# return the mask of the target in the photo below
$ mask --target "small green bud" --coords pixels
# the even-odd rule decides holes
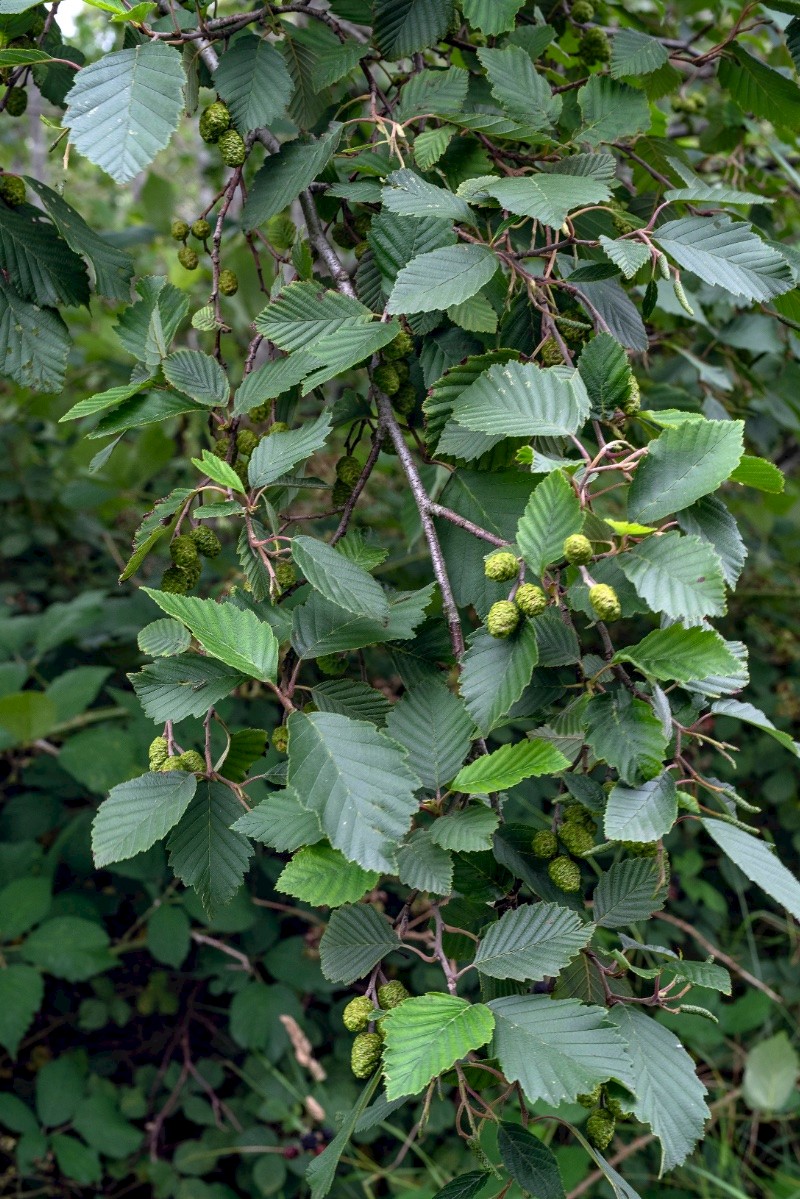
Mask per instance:
[[[563,554],[567,562],[574,565],[585,565],[593,559],[593,547],[588,538],[581,534],[576,534],[566,538],[563,544]]]
[[[590,22],[594,16],[594,9],[589,0],[575,0],[570,10],[570,16],[573,21],[578,24],[584,24]]]
[[[413,337],[406,330],[401,330],[392,342],[381,351],[381,356],[385,362],[394,362],[404,358],[411,354],[414,348],[414,344]]]
[[[246,149],[244,141],[238,132],[232,129],[221,135],[217,143],[223,161],[227,166],[234,167],[242,166],[246,157]]]
[[[169,755],[168,743],[166,738],[158,735],[150,744],[148,751],[148,757],[150,769],[154,771],[160,770]]]
[[[285,589],[294,585],[297,580],[297,574],[293,564],[287,560],[280,560],[274,564],[275,577],[281,589]]]
[[[347,660],[335,654],[320,655],[316,660],[316,664],[321,673],[328,676],[335,677],[343,675],[347,669]]]
[[[639,411],[641,404],[639,383],[635,376],[631,377],[628,393],[621,406],[624,413],[629,416],[633,416]]]
[[[201,218],[194,221],[191,226],[191,232],[194,237],[201,241],[206,241],[211,234],[211,225],[206,219]]]
[[[575,893],[580,890],[581,876],[579,865],[566,856],[559,856],[550,861],[548,867],[548,874],[555,887],[566,893]]]
[[[594,846],[594,837],[591,831],[575,821],[563,824],[559,832],[560,839],[568,851],[578,856],[589,851]]]
[[[360,260],[368,251],[370,249],[369,244],[365,239],[355,245],[353,252],[357,260]]]
[[[410,997],[410,993],[400,981],[395,980],[387,983],[378,988],[377,993],[378,1001],[381,1008],[386,1011],[390,1010],[398,1006]]]
[[[401,387],[408,382],[410,375],[410,368],[407,362],[403,360],[399,360],[392,363],[400,381]]]
[[[181,763],[181,769],[187,772],[194,773],[206,773],[206,762],[204,756],[196,750],[189,750],[181,754],[177,760]]]
[[[15,86],[8,89],[6,103],[6,110],[9,116],[16,117],[22,116],[25,112],[27,108],[28,100],[27,92],[25,88]]]
[[[373,382],[384,393],[389,396],[394,395],[400,389],[400,380],[397,371],[393,365],[389,364],[383,364],[376,367],[373,373]]]
[[[297,232],[295,224],[287,213],[280,213],[270,217],[265,226],[265,235],[269,243],[280,252],[288,251],[293,246]]]
[[[593,1146],[601,1151],[606,1149],[613,1139],[615,1128],[615,1121],[613,1115],[601,1108],[597,1108],[590,1113],[586,1123],[586,1130],[587,1138]]]
[[[597,826],[590,810],[580,803],[571,803],[565,809],[563,818],[565,823],[570,824],[574,824],[587,829],[592,833],[596,832]]]
[[[193,529],[189,535],[197,548],[198,553],[208,558],[214,558],[219,555],[222,549],[222,544],[218,536],[212,529],[205,525],[201,525]]]
[[[360,477],[362,469],[362,463],[355,457],[351,455],[347,455],[338,460],[335,467],[337,479],[345,483],[352,489],[358,481]]]
[[[4,173],[0,177],[0,198],[10,207],[16,207],[24,202],[26,198],[26,186],[24,181],[20,176]]]
[[[582,34],[578,48],[578,57],[587,65],[593,65],[609,61],[611,54],[611,46],[607,36],[603,30],[591,27]]]
[[[228,297],[235,295],[238,290],[239,285],[237,275],[231,270],[226,268],[220,271],[219,280],[219,290],[221,294]]]
[[[182,755],[176,755],[171,757],[167,757],[163,763],[159,768],[159,772],[183,771],[184,767],[182,763]]]
[[[588,1108],[593,1108],[599,1104],[602,1094],[602,1084],[598,1083],[589,1093],[579,1093],[576,1097],[578,1103],[582,1106]]]
[[[366,996],[357,996],[348,1003],[343,1011],[342,1018],[344,1026],[349,1032],[360,1033],[366,1030],[373,1007],[372,1001]]]
[[[331,494],[331,502],[335,510],[344,507],[352,494],[352,488],[341,480],[337,480],[332,489]]]
[[[487,556],[484,561],[484,572],[487,579],[498,582],[504,582],[516,578],[519,572],[519,560],[511,551],[499,550]]]
[[[259,437],[253,430],[245,428],[239,430],[236,436],[236,443],[237,449],[242,456],[249,456],[257,446],[259,441]]]
[[[272,745],[275,750],[280,753],[286,753],[289,741],[289,731],[286,725],[279,725],[273,730],[272,739]]]
[[[211,452],[219,458],[225,460],[227,457],[228,451],[230,444],[227,438],[223,437],[216,440]]]
[[[515,602],[523,614],[528,617],[535,617],[541,614],[548,605],[548,598],[545,592],[537,585],[525,583],[518,588],[515,597]]]
[[[540,360],[545,367],[549,367],[562,365],[564,362],[563,354],[555,338],[549,337],[543,342],[538,351]]]
[[[189,234],[189,226],[186,221],[179,219],[174,219],[171,223],[170,232],[170,236],[176,241],[184,242]]]
[[[195,250],[189,246],[183,245],[178,251],[177,256],[179,261],[184,268],[189,271],[195,271],[199,264],[199,258]]]
[[[361,1032],[355,1039],[352,1047],[351,1058],[351,1069],[354,1076],[359,1079],[366,1079],[372,1075],[380,1060],[382,1044],[381,1037],[376,1033]]]
[[[417,393],[413,384],[407,383],[401,386],[392,398],[393,407],[399,415],[407,417],[412,413],[417,403]]]
[[[595,584],[589,590],[589,597],[590,603],[598,619],[608,623],[620,619],[622,614],[620,602],[615,591],[611,586],[604,584]]]
[[[160,589],[166,593],[171,594],[183,595],[187,594],[190,589],[190,581],[189,577],[184,570],[177,566],[171,566],[163,573],[160,585]]]
[[[604,1105],[606,1110],[615,1120],[620,1119],[625,1119],[627,1114],[622,1106],[620,1100],[613,1096],[609,1095],[608,1091],[604,1089]]]
[[[492,605],[486,619],[486,627],[491,636],[499,638],[509,637],[516,629],[519,623],[521,615],[520,610],[514,602],[506,601],[498,601]]]
[[[274,421],[268,430],[266,435],[269,436],[279,433],[288,432],[290,427],[286,422],[280,421]]]
[[[198,561],[198,548],[191,535],[181,535],[174,538],[170,545],[170,555],[174,564],[184,569],[192,566]]]
[[[201,115],[199,123],[199,130],[201,138],[208,143],[217,143],[224,132],[228,130],[231,124],[231,115],[226,105],[219,101],[215,101],[206,108]]]
[[[555,833],[549,830],[539,830],[534,835],[531,842],[531,846],[534,856],[543,859],[551,859],[555,857],[558,851],[557,838]]]

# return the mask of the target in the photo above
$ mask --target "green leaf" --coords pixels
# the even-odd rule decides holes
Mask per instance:
[[[684,1161],[702,1135],[705,1121],[711,1116],[704,1099],[706,1089],[697,1077],[694,1062],[675,1035],[651,1017],[620,1003],[610,1010],[609,1019],[617,1026],[626,1044],[632,1065],[632,1088],[635,1098],[633,1109],[637,1119],[650,1125],[655,1135],[662,1143],[661,1174]]]
[[[242,215],[243,225],[246,231],[252,230],[283,210],[321,173],[330,161],[338,146],[342,130],[339,124],[334,123],[325,134],[316,141],[297,140],[283,145],[278,152],[269,156],[254,178]]]
[[[59,719],[54,702],[42,692],[28,690],[8,694],[0,698],[0,748],[7,749],[13,746],[32,742],[46,735]]]
[[[683,532],[698,536],[712,547],[719,558],[727,585],[732,588],[736,586],[747,556],[747,549],[735,519],[718,495],[707,495],[678,514],[678,522]]]
[[[702,823],[706,830],[722,851],[740,868],[747,878],[756,883],[777,903],[786,908],[796,919],[800,919],[800,883],[765,842],[726,822],[717,819],[703,818]]]
[[[412,75],[403,86],[400,95],[400,102],[395,112],[396,119],[401,121],[431,113],[439,115],[456,114],[463,111],[469,83],[469,72],[462,67],[450,67],[443,70],[428,69]],[[419,138],[419,134],[414,145],[416,157]]]
[[[154,371],[168,354],[170,344],[188,311],[189,305],[188,297],[163,277],[157,276],[147,276],[137,281],[136,290],[142,299],[123,311],[118,320],[115,330],[122,345],[139,363],[143,362]]]
[[[193,774],[176,771],[150,773],[115,786],[97,811],[92,827],[92,846],[95,865],[98,869],[113,863],[127,859],[150,848],[175,826],[186,810],[196,790],[197,780]]]
[[[586,709],[586,742],[600,761],[604,761],[616,769],[624,782],[631,785],[653,778],[660,773],[668,743],[660,721],[647,702],[633,698],[625,689],[592,698]]]
[[[94,1148],[107,1157],[117,1160],[128,1158],[139,1148],[144,1135],[142,1131],[124,1118],[119,1109],[118,1102],[108,1094],[96,1093],[82,1100],[73,1119],[73,1128]]]
[[[319,1155],[313,1158],[306,1171],[306,1177],[311,1187],[311,1199],[325,1199],[334,1182],[336,1167],[360,1119],[376,1090],[382,1077],[379,1071],[368,1081],[356,1105],[346,1116],[339,1131]]]
[[[546,741],[537,738],[504,745],[492,753],[478,758],[461,769],[451,784],[451,790],[473,794],[478,793],[485,794],[511,788],[527,778],[557,773],[569,766],[569,762],[559,750]]]
[[[626,351],[614,337],[606,333],[600,333],[591,339],[581,353],[578,369],[594,408],[603,416],[608,418],[629,399],[634,379]]]
[[[610,792],[604,818],[605,835],[608,839],[644,842],[656,842],[671,829],[677,818],[677,789],[672,775],[665,771],[656,778],[632,788],[617,784]]]
[[[404,750],[369,724],[334,714],[317,712],[309,715],[295,711],[289,718],[289,748],[288,783],[302,798],[304,805],[318,814],[323,829],[332,845],[341,851],[349,861],[358,862],[364,869],[394,872],[394,847],[407,832],[418,803],[414,793],[420,782],[407,766]]]
[[[378,872],[364,870],[355,863],[347,861],[339,851],[325,845],[312,845],[300,850],[283,869],[275,884],[276,889],[316,907],[325,906],[333,908],[356,902],[377,885],[380,877]]]
[[[0,361],[3,375],[11,378],[20,386],[36,392],[53,393],[62,391],[71,341],[63,321],[54,311],[25,302],[0,276]]]
[[[391,292],[400,270],[417,257],[440,248],[455,246],[457,238],[451,222],[435,218],[415,218],[403,217],[383,210],[372,222],[367,238],[375,263],[380,273],[383,292],[388,296]]]
[[[146,666],[139,673],[128,676],[146,715],[152,720],[161,724],[170,719],[177,723],[190,716],[205,716],[208,709],[231,693],[245,678],[245,674],[233,669],[214,659],[187,653],[172,659],[162,659]]]
[[[536,71],[530,56],[522,47],[511,45],[500,49],[480,47],[477,52],[479,60],[486,71],[493,95],[510,118],[532,131],[547,130],[556,122],[561,112],[562,102],[561,97],[552,93],[549,83]]]
[[[21,954],[25,960],[57,978],[75,983],[84,981],[116,965],[118,960],[109,951],[110,938],[100,923],[75,916],[58,916],[48,920],[28,935],[21,948]]]
[[[52,901],[50,879],[42,877],[16,878],[0,890],[0,941],[7,942],[15,940],[29,929],[43,920],[49,911]]]
[[[329,922],[320,942],[321,971],[328,980],[348,984],[367,975],[383,958],[399,947],[400,942],[389,920],[369,905],[355,904],[339,908],[331,914]]]
[[[516,1124],[502,1122],[498,1130],[498,1148],[503,1164],[511,1177],[525,1193],[529,1193],[540,1199],[564,1199],[564,1189],[556,1158],[551,1150],[529,1131]]]
[[[302,658],[315,658],[325,654],[342,652],[380,643],[411,638],[422,619],[432,596],[433,584],[417,591],[390,598],[390,615],[388,625],[351,614],[315,593],[301,605],[294,609],[293,618],[292,645]]]
[[[781,1031],[756,1045],[748,1051],[743,1080],[743,1092],[745,1101],[751,1110],[769,1115],[782,1111],[790,1104],[795,1092],[800,1060],[785,1031]]]
[[[397,851],[397,871],[399,879],[408,886],[420,891],[440,895],[449,895],[453,886],[453,863],[450,854],[443,848],[434,842],[430,830],[416,829]]]
[[[734,42],[720,60],[718,71],[718,79],[742,110],[776,124],[794,128],[800,120],[800,89],[793,80],[770,67],[746,51],[741,44]]]
[[[648,524],[687,507],[702,497],[716,490],[737,466],[742,454],[743,421],[709,421],[685,422],[664,430],[659,437],[650,443],[647,455],[637,469],[628,497],[628,514],[630,519]]]
[[[743,455],[738,465],[731,473],[729,477],[730,481],[744,486],[748,486],[772,494],[779,494],[783,492],[785,483],[785,477],[778,467],[763,458]]]
[[[159,962],[177,969],[183,964],[191,949],[191,923],[183,908],[163,903],[152,912],[147,921],[147,948],[152,957]]]
[[[666,64],[669,58],[668,51],[658,39],[632,29],[623,29],[616,30],[613,37],[610,70],[611,75],[615,80],[625,76],[638,76],[650,74]]]
[[[646,132],[650,126],[650,113],[647,99],[640,91],[602,75],[594,74],[578,92],[577,98],[584,124],[575,136],[577,140],[595,147],[602,143],[631,138],[636,134]]]
[[[767,302],[794,287],[794,277],[784,257],[761,240],[747,223],[732,220],[726,216],[686,217],[659,226],[654,235],[655,242],[681,266],[707,283],[754,302]]]
[[[524,0],[463,0],[461,5],[464,15],[471,25],[488,36],[492,36],[512,30],[515,25],[515,19],[519,9],[523,7]]]
[[[374,0],[374,34],[378,47],[385,58],[393,61],[399,58],[408,56],[435,44],[444,36],[448,29],[453,12],[453,0]]]
[[[78,1055],[64,1054],[45,1063],[36,1075],[36,1111],[42,1124],[48,1127],[53,1127],[71,1121],[84,1092],[86,1067]]]
[[[613,239],[601,234],[599,240],[604,252],[613,263],[620,269],[627,279],[631,279],[647,263],[651,260],[650,250],[642,242],[629,240]]]
[[[382,193],[382,202],[385,208],[402,216],[433,216],[448,220],[474,222],[474,216],[467,202],[446,189],[426,182],[412,171],[405,168],[389,175]]]
[[[311,585],[330,602],[347,611],[386,624],[389,618],[389,606],[387,597],[381,586],[368,572],[324,542],[305,536],[296,536],[292,542],[292,556],[295,563]]]
[[[636,645],[616,653],[612,662],[630,662],[644,675],[656,680],[685,682],[716,675],[723,676],[738,672],[739,664],[719,634],[712,630],[698,628],[686,629],[678,623],[652,632]]]
[[[234,125],[242,135],[261,126],[269,126],[284,113],[292,94],[293,84],[282,55],[268,40],[246,33],[234,39],[222,57],[214,74],[214,81],[217,91],[230,110]]]
[[[495,198],[505,210],[540,222],[554,229],[560,229],[571,211],[607,201],[611,194],[605,182],[588,177],[579,178],[563,174],[539,172],[535,175],[479,181],[480,191]]]
[[[251,487],[266,487],[293,471],[300,464],[323,447],[331,429],[331,410],[324,410],[314,422],[305,424],[300,429],[274,433],[261,439],[251,455],[248,474]]]
[[[578,371],[564,367],[540,368],[533,363],[520,363],[511,361],[505,364],[495,364],[462,393],[454,413],[457,422],[469,429],[508,436],[535,437],[571,436],[584,424],[589,414],[589,398]]]
[[[100,1158],[96,1150],[86,1145],[77,1138],[61,1133],[53,1134],[51,1142],[59,1172],[73,1182],[86,1186],[102,1183],[103,1169]]]
[[[174,656],[181,653],[188,649],[191,641],[191,636],[184,626],[171,618],[164,618],[150,623],[138,632],[137,643],[141,652],[153,657]]]
[[[494,1018],[487,1005],[468,1001],[452,995],[429,993],[422,996],[410,998],[387,1013],[382,1022],[385,1032],[384,1065],[388,1100],[420,1093],[431,1080],[438,1077],[471,1051],[480,1048],[491,1038],[494,1027]]]
[[[464,853],[485,851],[493,849],[493,839],[499,823],[499,814],[492,809],[478,803],[462,810],[457,810],[438,818],[430,828],[430,837],[433,842],[445,849]]]
[[[311,355],[299,352],[268,362],[257,368],[244,378],[236,392],[234,410],[236,414],[247,413],[253,408],[269,400],[277,398],[302,381],[313,367],[315,361]]]
[[[390,710],[389,702],[383,693],[359,681],[351,679],[329,679],[315,685],[312,689],[312,700],[321,711],[337,713],[358,720],[365,720],[377,725],[384,725]],[[394,740],[404,743],[394,729],[389,732]],[[417,774],[420,770],[415,767]]]
[[[293,851],[305,845],[313,844],[321,840],[323,835],[317,814],[304,807],[299,796],[292,788],[275,792],[249,812],[241,816],[232,827],[243,835],[264,843],[281,852]]]
[[[455,695],[439,680],[430,680],[408,690],[399,702],[393,706],[387,720],[387,733],[397,742],[407,749],[409,764],[426,788],[436,791],[443,789],[459,768],[469,749],[474,732],[474,727],[461,699]]]
[[[696,622],[709,615],[723,615],[726,609],[724,577],[720,560],[707,543],[694,536],[683,536],[674,530],[662,535],[652,536],[618,557],[619,566],[640,597],[654,610],[674,619]]]
[[[470,298],[492,279],[499,265],[498,259],[492,250],[483,245],[459,243],[418,255],[399,271],[387,305],[387,311],[392,314],[428,312],[458,304]]]
[[[133,260],[128,253],[114,245],[92,229],[78,212],[57,193],[40,181],[30,176],[25,176],[26,183],[38,196],[48,214],[71,249],[87,258],[94,269],[96,290],[110,299],[128,301],[130,293],[130,283],[133,273]]]
[[[314,283],[296,282],[283,289],[277,299],[273,300],[257,317],[255,323],[256,329],[275,344],[288,351],[312,349],[321,338],[338,334],[347,329],[366,325],[374,322],[374,314],[356,299],[331,290],[326,290]]]
[[[194,889],[209,920],[231,900],[243,881],[253,850],[248,840],[232,827],[241,812],[241,805],[228,787],[223,784],[202,779],[199,783],[193,800],[170,836],[167,844],[170,866],[184,885]]]
[[[328,88],[351,73],[359,64],[362,59],[370,53],[370,47],[352,40],[336,45],[318,55],[315,72],[320,90]]]
[[[636,857],[616,863],[601,876],[593,896],[593,917],[598,927],[617,928],[645,921],[655,912],[663,908],[667,897],[667,886],[657,859],[648,857]]]
[[[18,1048],[41,1005],[44,997],[44,982],[40,973],[30,966],[13,964],[0,967],[0,1043],[12,1058],[16,1058]]]
[[[594,933],[594,925],[584,923],[578,914],[556,903],[539,903],[525,905],[506,912],[497,923],[491,926],[482,938],[473,963],[480,973],[495,978],[522,981],[538,981],[550,976],[556,976],[589,941]]]
[[[231,668],[263,681],[275,681],[278,656],[278,643],[270,626],[250,611],[240,609],[230,602],[218,604],[214,600],[175,595],[149,588],[141,588],[164,611],[187,626],[195,638],[211,656],[219,659]]]
[[[71,421],[115,406],[147,389],[152,380],[140,381],[133,383],[112,388],[79,401],[68,410],[64,415],[59,418],[59,423]]]
[[[209,355],[197,350],[180,349],[164,360],[163,369],[166,379],[176,388],[198,402],[209,406],[227,404],[230,393],[230,386],[224,371],[218,362]]]
[[[489,1182],[494,1180],[494,1175],[482,1171],[471,1171],[453,1179],[434,1195],[432,1199],[473,1199]],[[496,0],[488,0],[491,4]],[[483,0],[476,0],[478,4]]]
[[[70,140],[78,151],[104,170],[118,183],[126,183],[149,165],[170,140],[182,113],[185,79],[180,53],[161,42],[146,42],[135,47],[105,54],[99,59],[78,71],[68,95],[64,123],[70,130]]]
[[[555,1107],[563,1102],[575,1102],[576,1094],[591,1091],[596,1084],[612,1078],[626,1078],[630,1066],[621,1036],[608,1022],[608,1013],[602,1008],[582,1004],[575,999],[555,1000],[539,995],[511,995],[490,1001],[489,1005],[495,1018],[494,1054],[498,1057],[502,1071],[509,1082],[519,1082],[528,1099],[533,1103],[541,1099]]]
[[[775,727],[773,723],[758,709],[754,705],[733,699],[722,699],[715,702],[712,706],[711,711],[716,714],[731,717],[752,725],[764,731],[785,748],[800,758],[800,743],[794,741],[789,734]]]
[[[495,638],[481,628],[474,634],[464,658],[460,687],[467,709],[482,735],[486,735],[502,721],[530,681],[532,672],[538,661],[538,650],[535,633],[530,623],[526,622],[518,633],[510,638]]]
[[[86,268],[82,259],[70,249],[51,223],[36,209],[26,205],[14,209],[4,205],[0,212],[0,264],[17,293],[24,299],[43,306],[88,306],[90,292]]]
[[[557,469],[545,477],[535,488],[517,528],[516,542],[527,566],[540,580],[546,567],[552,563],[563,560],[563,545],[566,538],[581,531],[583,523],[583,515],[577,494],[564,473]]]

